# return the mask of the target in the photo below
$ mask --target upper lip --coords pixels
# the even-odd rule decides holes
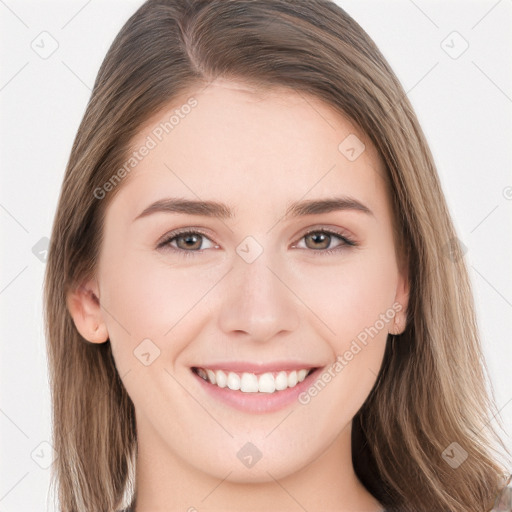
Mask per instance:
[[[231,371],[237,373],[241,373],[245,372],[250,373],[261,373],[283,371],[290,371],[304,369],[311,369],[319,367],[319,365],[312,365],[309,363],[304,363],[293,361],[278,361],[267,364],[250,362],[239,361],[237,362],[224,362],[196,365],[192,368],[201,368],[214,370],[222,370]]]

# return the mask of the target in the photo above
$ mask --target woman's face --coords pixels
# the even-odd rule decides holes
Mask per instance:
[[[137,161],[107,210],[97,278],[87,284],[101,300],[98,315],[108,333],[118,371],[135,406],[140,454],[159,457],[224,480],[258,482],[290,476],[336,446],[338,457],[349,457],[351,420],[366,399],[379,373],[388,333],[397,330],[394,315],[403,322],[407,299],[407,283],[396,261],[391,208],[384,178],[384,167],[367,136],[319,100],[288,90],[275,90],[267,95],[256,94],[238,83],[217,80],[200,92],[180,98],[150,121],[133,141]],[[193,368],[202,368],[215,376],[216,384],[205,381]],[[319,368],[294,387],[293,369],[300,380],[310,368]],[[183,206],[186,201],[216,203],[212,206]],[[222,375],[214,370],[224,369],[228,384],[222,389]],[[329,208],[314,202],[339,201]],[[171,202],[180,199],[183,209]]]

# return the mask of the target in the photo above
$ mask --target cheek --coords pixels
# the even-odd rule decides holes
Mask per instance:
[[[332,266],[316,269],[302,286],[302,293],[308,306],[321,321],[315,320],[324,338],[329,342],[332,353],[332,366],[327,367],[316,382],[303,396],[301,402],[309,407],[313,417],[320,418],[328,410],[331,415],[333,410],[338,411],[333,417],[336,427],[342,427],[348,419],[353,416],[365,401],[373,386],[381,367],[387,339],[394,315],[393,305],[396,291],[396,272],[392,258],[383,258],[377,250],[374,254],[369,250],[340,265],[337,270]]]
[[[129,365],[135,349],[146,339],[150,339],[167,358],[173,359],[187,341],[184,336],[181,345],[177,336],[185,326],[190,330],[190,320],[195,317],[201,309],[200,302],[219,278],[205,267],[201,270],[193,265],[179,267],[171,262],[142,250],[131,248],[122,259],[114,256],[105,259],[100,278],[104,284],[102,288],[102,303],[104,302],[106,312],[105,316],[116,361],[124,360],[125,365]]]
[[[165,304],[167,300],[172,301],[172,289],[163,282],[159,273],[155,271],[155,267],[146,263],[143,258],[137,258],[137,254],[133,252],[109,268],[105,267],[104,280],[106,285],[102,291],[105,297],[109,311],[117,320],[116,324],[121,324],[130,334],[135,339],[141,336],[148,337],[161,335],[164,320],[162,313],[165,313]]]
[[[340,260],[339,264],[325,265],[310,269],[307,273],[302,271],[302,275],[310,275],[307,279],[295,277],[295,283],[302,283],[298,292],[311,311],[321,322],[325,329],[321,330],[330,338],[336,340],[337,348],[343,348],[343,344],[357,335],[366,328],[375,324],[382,314],[389,313],[396,294],[397,276],[393,258],[381,257],[377,251],[365,250],[363,252],[355,253],[344,261]],[[390,327],[389,319],[385,327]]]

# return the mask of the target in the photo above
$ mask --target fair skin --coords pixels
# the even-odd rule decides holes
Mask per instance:
[[[351,421],[371,390],[381,366],[388,332],[403,332],[408,294],[408,281],[396,258],[390,200],[383,180],[384,166],[366,134],[319,100],[287,89],[262,94],[236,82],[217,80],[193,94],[199,104],[133,169],[107,210],[97,275],[68,296],[68,306],[79,332],[92,343],[104,343],[109,338],[118,371],[135,406],[138,442],[136,512],[174,510],[227,511],[306,511],[378,512],[383,508],[356,478],[351,460]],[[326,368],[349,349],[351,342],[397,302],[404,307],[307,405],[296,402],[278,411],[257,414],[241,411],[210,397],[190,368],[217,361],[310,361],[312,366]],[[133,220],[154,201],[171,197],[222,202],[233,210],[233,217],[225,219],[181,213],[158,212]],[[287,206],[294,201],[324,199],[344,195],[365,205],[372,213],[349,209],[284,218]],[[149,120],[134,140],[133,148],[140,148],[155,125],[168,120],[174,109],[185,103],[189,93]],[[361,156],[351,162],[337,147],[351,133],[366,144]],[[203,230],[196,242],[177,237],[168,248],[157,248],[158,242],[178,227]],[[262,247],[262,254],[249,264],[236,252],[237,247],[249,235]],[[147,337],[160,349],[160,355],[146,367],[133,353]],[[249,469],[236,454],[249,441],[263,454],[260,460]],[[320,228],[337,230],[359,244],[351,247],[335,236],[323,240],[317,235]],[[90,290],[99,302],[83,291]],[[304,236],[313,230],[312,240]]]

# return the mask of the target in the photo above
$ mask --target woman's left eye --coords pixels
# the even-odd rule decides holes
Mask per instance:
[[[347,247],[356,246],[356,242],[344,234],[325,229],[319,229],[310,231],[303,235],[300,240],[305,240],[306,244],[306,249],[310,249],[323,255],[335,252]],[[202,245],[202,240],[208,240],[212,245],[206,248],[218,247],[206,235],[200,231],[189,231],[172,232],[161,242],[157,245],[157,249],[168,248],[176,252],[180,252],[187,256],[192,255],[205,249]],[[336,246],[328,249],[333,239],[337,239],[341,242]],[[297,248],[297,245],[292,246]],[[319,246],[314,247],[315,244]]]
[[[307,247],[323,255],[330,254],[348,247],[357,246],[356,242],[344,234],[325,229],[318,230],[312,230],[305,234],[300,240],[304,239],[307,242],[311,242],[314,244],[318,244],[322,247]],[[333,238],[337,238],[340,242],[338,245],[327,250],[324,244],[330,245]]]

